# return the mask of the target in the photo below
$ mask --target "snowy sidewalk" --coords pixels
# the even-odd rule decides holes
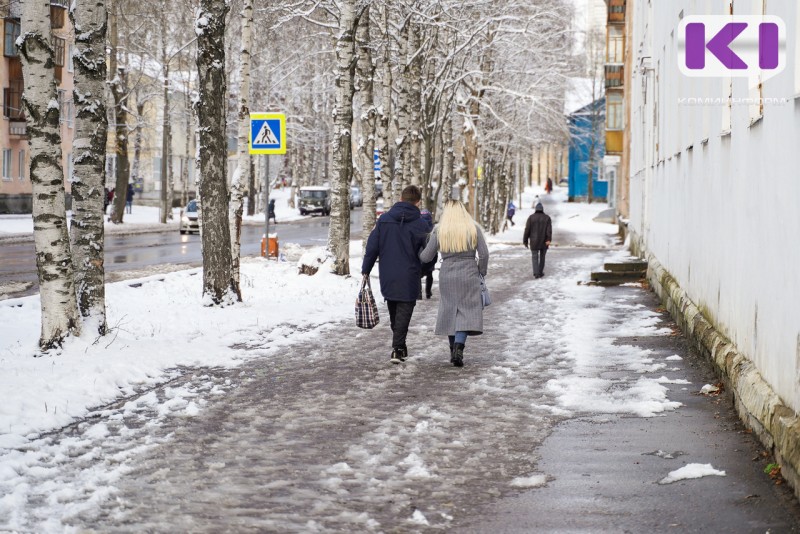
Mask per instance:
[[[552,495],[548,503],[585,498],[584,507],[559,511],[548,525],[567,527],[570,512],[584,519],[577,531],[618,531],[613,521],[623,517],[631,524],[687,506],[696,514],[692,528],[707,530],[718,524],[717,509],[698,506],[698,496],[714,495],[717,501],[739,503],[749,495],[759,494],[758,503],[724,508],[738,524],[781,528],[800,518],[778,505],[769,478],[752,476],[766,460],[750,461],[750,437],[739,435],[729,418],[720,419],[711,444],[707,439],[717,399],[690,396],[702,388],[684,346],[653,347],[674,332],[647,292],[637,287],[603,289],[578,284],[609,252],[577,248],[551,248],[545,279],[530,279],[530,253],[520,247],[494,246],[488,279],[495,303],[487,310],[485,335],[468,339],[463,370],[450,366],[446,340],[432,336],[439,288],[434,285],[434,300],[417,302],[409,340],[410,361],[397,367],[389,364],[388,313],[381,306],[382,322],[375,331],[358,330],[349,319],[330,322],[289,313],[279,328],[225,336],[230,350],[242,354],[239,367],[177,367],[168,382],[147,388],[92,413],[78,423],[7,450],[0,460],[0,528],[53,532],[68,530],[140,531],[387,532],[531,532],[544,523],[522,521],[542,495]],[[578,451],[608,454],[620,472],[636,471],[634,461],[650,464],[653,477],[642,480],[618,478],[609,487],[583,475],[597,472]],[[652,495],[649,508],[593,509],[586,504],[614,488]],[[658,451],[630,445],[626,432],[639,427],[661,428],[662,423],[673,431],[656,441],[659,449],[685,452],[673,461],[645,453]],[[689,463],[707,464],[727,475],[662,485],[657,481]],[[721,433],[736,447],[745,452],[729,455],[713,447]],[[559,439],[565,428],[586,422],[581,440]],[[562,493],[562,482],[579,480]]]

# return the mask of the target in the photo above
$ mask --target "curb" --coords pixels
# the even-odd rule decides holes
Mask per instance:
[[[706,359],[714,364],[726,388],[732,393],[738,414],[747,427],[753,431],[766,448],[772,452],[781,466],[781,474],[793,488],[796,497],[800,500],[800,419],[793,409],[785,405],[769,384],[763,378],[755,365],[738,350],[702,313],[672,276],[653,255],[634,245],[632,253],[646,256],[648,267],[647,277],[653,289],[688,338],[692,346]]]

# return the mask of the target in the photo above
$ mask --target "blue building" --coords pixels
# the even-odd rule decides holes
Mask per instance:
[[[588,179],[590,170],[592,174],[592,201],[606,201],[608,196],[608,184],[603,177],[602,164],[605,153],[605,98],[600,98],[568,115],[570,137],[569,156],[568,197],[570,201],[589,199]]]

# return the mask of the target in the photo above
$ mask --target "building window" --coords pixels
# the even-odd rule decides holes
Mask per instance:
[[[606,130],[613,131],[618,131],[623,129],[623,98],[621,94],[616,92],[611,92],[607,94],[606,111]]]
[[[105,169],[106,181],[106,185],[109,185],[113,188],[116,182],[116,154],[106,154]]]
[[[12,169],[11,171],[12,163],[12,150],[3,148],[3,152],[2,173],[2,178],[5,182],[11,180],[12,176]]]
[[[73,104],[71,91],[58,89],[60,117],[59,122],[66,125],[71,128],[73,127]]]
[[[70,43],[68,50],[68,54],[66,60],[67,71],[71,73],[74,72],[73,56],[74,54],[74,45]]]
[[[18,57],[18,51],[15,43],[20,35],[20,30],[21,26],[19,21],[9,19],[5,19],[4,24],[4,55],[7,57]]]
[[[67,173],[66,175],[68,180],[72,181],[74,177],[74,170],[73,157],[71,152],[69,153],[68,153],[66,157],[67,163]]]
[[[15,79],[9,81],[9,87],[3,89],[3,116],[12,120],[23,120],[25,119],[22,108],[23,79]]]
[[[19,153],[18,166],[19,164],[18,170],[19,178],[20,182],[25,180],[26,160],[26,154],[24,150],[20,150]]]
[[[608,25],[608,35],[606,57],[606,63],[624,63],[624,36],[621,26],[617,25]]]
[[[63,67],[64,65],[65,39],[53,36],[53,40],[54,62],[56,66]]]

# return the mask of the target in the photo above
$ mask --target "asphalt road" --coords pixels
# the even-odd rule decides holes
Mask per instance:
[[[180,235],[176,227],[166,231],[131,234],[107,234],[105,238],[105,268],[110,280],[114,280],[113,273],[124,271],[141,271],[153,266],[164,265],[200,265],[202,261],[200,235]],[[0,288],[13,285],[17,290],[7,289],[4,293],[9,297],[18,297],[34,294],[38,291],[34,244],[32,240],[24,242],[0,243]],[[271,231],[277,231],[279,243],[293,243],[305,246],[327,244],[330,217],[312,217],[307,219],[275,225],[271,222]],[[254,256],[260,254],[261,240],[264,230],[263,225],[244,225],[242,232],[242,256]],[[351,237],[359,240],[361,233],[361,209],[351,211]]]

